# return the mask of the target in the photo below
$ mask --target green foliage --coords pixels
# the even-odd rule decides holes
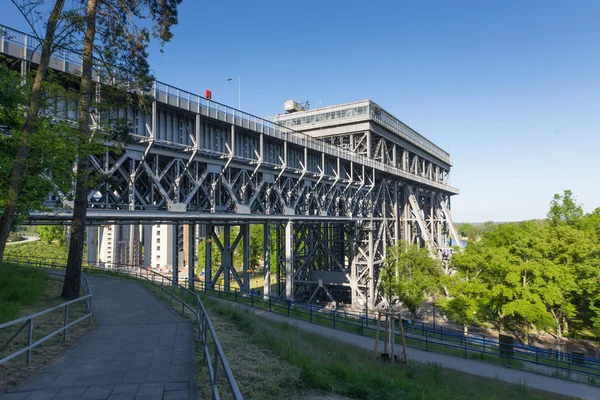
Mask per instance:
[[[464,223],[462,224],[458,224],[459,235],[462,237],[466,237],[470,240],[474,240],[478,237],[478,232],[476,227],[469,223]]]
[[[48,226],[40,226],[39,231],[40,239],[44,241],[45,243],[50,244],[55,242],[64,247],[66,246],[67,240],[67,227],[62,225],[50,225]]]
[[[65,248],[58,243],[54,242],[49,244],[43,241],[36,241],[34,242],[30,242],[8,246],[5,251],[5,257],[9,257],[27,259],[25,258],[38,259],[53,259],[66,260],[67,254]]]
[[[0,267],[0,324],[17,318],[22,305],[31,305],[40,297],[48,279],[47,271],[25,268],[7,263],[3,263]]]
[[[17,203],[17,217],[35,209],[40,209],[43,201],[49,192],[56,188],[66,191],[70,188],[70,181],[75,150],[72,141],[73,130],[65,123],[54,120],[45,114],[54,106],[55,101],[64,99],[69,95],[62,86],[56,83],[51,73],[42,86],[47,96],[43,101],[40,115],[37,119],[31,136],[26,138],[30,151],[25,164],[24,179],[24,186]],[[0,62],[0,187],[8,189],[17,149],[24,140],[23,131],[30,92],[32,76],[26,75],[25,84],[22,84],[22,76],[18,73],[10,70],[5,62]],[[4,207],[7,200],[8,190],[0,190],[0,208]],[[53,171],[53,176],[50,180],[49,171]]]
[[[380,290],[391,305],[393,299],[397,298],[414,316],[421,305],[426,301],[428,297],[439,293],[442,286],[442,273],[441,266],[438,260],[430,257],[427,249],[401,242],[396,246],[388,248],[385,263],[380,273]]]
[[[550,209],[547,216],[555,227],[556,226],[565,223],[571,226],[575,226],[579,224],[583,217],[583,210],[581,206],[577,204],[576,199],[570,190],[565,190],[563,196],[556,194],[550,204]]]
[[[480,242],[470,244],[464,252],[453,256],[451,266],[455,272],[448,284],[450,297],[440,302],[441,309],[448,317],[465,325],[469,323],[474,312],[478,321],[490,321],[499,330],[518,331],[524,339],[532,327],[539,329],[553,329],[559,338],[568,331],[569,321],[599,328],[600,278],[598,229],[600,225],[600,212],[585,215],[568,189],[563,196],[555,195],[546,221],[530,221],[497,225],[485,233]]]
[[[317,390],[323,393],[319,398],[338,398],[327,394],[336,394],[345,398],[362,399],[498,399],[557,399],[563,397],[530,389],[524,394],[522,388],[510,384],[446,369],[436,364],[425,364],[412,361],[408,366],[393,367],[388,363],[373,359],[372,352],[358,347],[349,348],[347,343],[305,332],[290,324],[271,321],[259,316],[250,315],[245,309],[204,296],[202,300],[214,321],[224,317],[233,322],[241,334],[231,336],[235,339],[225,342],[228,336],[219,336],[223,346],[233,348],[248,347],[247,343],[260,346],[279,359],[296,367],[299,372],[299,378],[290,397],[301,398],[304,392]],[[239,365],[236,359],[229,359],[233,374],[238,376],[238,368],[245,368],[247,365]],[[251,385],[240,384],[240,388],[245,398],[265,398],[259,395],[254,396],[245,392]],[[280,392],[267,397],[285,398]],[[318,396],[305,396],[310,399]],[[271,389],[277,391],[280,387]]]

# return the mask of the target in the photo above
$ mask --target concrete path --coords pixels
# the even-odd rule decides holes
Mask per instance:
[[[427,363],[436,363],[448,368],[475,375],[497,379],[516,384],[524,384],[531,388],[539,389],[564,395],[593,400],[600,400],[600,388],[589,385],[543,375],[532,372],[513,369],[479,361],[416,349],[408,346],[407,353],[409,360]],[[253,314],[275,321],[285,322],[302,330],[338,340],[352,345],[366,349],[372,352],[374,348],[374,339],[343,331],[330,328],[244,305],[221,300],[233,307],[237,307]],[[379,349],[383,349],[383,341],[380,341]],[[397,350],[401,352],[401,347]]]
[[[106,278],[88,277],[93,294],[93,311],[99,326],[81,338],[56,362],[42,369],[41,375],[14,391],[0,395],[1,400],[82,399],[197,399],[197,390],[194,371],[193,329],[191,325],[137,283]]]
[[[16,245],[31,242],[35,241],[39,241],[41,239],[37,236],[22,236],[26,239],[21,241],[15,242],[7,242],[6,245]]]

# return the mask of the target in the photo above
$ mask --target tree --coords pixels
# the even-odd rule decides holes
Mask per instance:
[[[401,242],[396,246],[388,248],[384,266],[380,272],[380,290],[389,303],[394,299],[400,301],[410,312],[413,318],[415,318],[419,307],[426,301],[428,297],[439,292],[442,286],[441,279],[442,275],[441,264],[437,259],[430,257],[428,250],[414,245],[410,245],[405,242]]]
[[[19,135],[15,135],[18,144],[14,158],[7,194],[3,204],[4,209],[0,221],[0,264],[2,263],[7,239],[13,226],[19,207],[19,200],[24,188],[27,176],[27,163],[30,153],[32,136],[38,122],[38,118],[43,102],[43,84],[48,71],[50,58],[52,53],[56,30],[64,4],[64,0],[56,0],[49,16],[46,27],[46,32],[43,40],[39,64],[35,76],[29,96],[29,102],[27,110],[27,116]]]
[[[454,254],[451,260],[451,266],[455,273],[448,280],[447,288],[451,297],[442,298],[438,304],[443,314],[463,325],[465,333],[468,333],[468,326],[471,322],[480,321],[485,317],[484,301],[488,291],[485,276],[488,266],[493,260],[495,256],[494,252],[483,246],[481,242],[477,242],[469,245],[464,252]]]
[[[97,60],[102,61],[102,70],[112,82],[112,86],[120,86],[130,93],[146,91],[153,79],[147,60],[147,48],[151,35],[148,29],[142,26],[140,21],[148,18],[153,21],[152,35],[164,43],[172,38],[171,27],[177,23],[177,7],[182,0],[140,0],[136,1],[110,0],[88,0],[85,15],[85,35],[83,40],[82,69],[79,92],[79,112],[78,127],[79,133],[74,205],[68,257],[62,296],[66,298],[76,298],[79,294],[80,278],[84,244],[88,195],[94,184],[89,173],[89,154],[93,151],[89,144],[94,141],[91,136],[90,117],[94,103],[92,98],[93,92],[92,70],[94,65],[94,50],[97,55]],[[100,31],[100,40],[96,43],[97,26]]]
[[[52,225],[48,226],[43,226],[39,228],[40,239],[49,244],[53,242],[58,242],[61,246],[65,246],[67,243],[67,227],[60,225]]]
[[[471,224],[469,223],[463,223],[458,225],[459,233],[460,237],[466,237],[470,240],[475,240],[477,237],[477,228]]]
[[[556,194],[550,204],[550,209],[547,216],[554,226],[565,223],[571,226],[577,226],[581,221],[583,217],[583,210],[581,206],[577,204],[576,199],[571,191],[572,190],[565,190],[563,196]]]

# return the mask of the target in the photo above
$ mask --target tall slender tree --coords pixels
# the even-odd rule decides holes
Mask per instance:
[[[18,200],[23,189],[26,177],[26,163],[31,147],[31,140],[40,110],[43,98],[43,90],[42,85],[47,75],[51,55],[54,50],[54,43],[56,31],[65,1],[61,0],[56,0],[47,22],[45,35],[42,44],[39,65],[35,75],[30,95],[26,122],[19,137],[20,143],[16,152],[6,199],[4,203],[4,209],[0,221],[0,264],[2,263],[7,240],[14,223],[18,208]]]
[[[94,142],[93,133],[90,127],[93,99],[93,79],[94,55],[100,64],[99,71],[102,76],[102,82],[108,82],[122,89],[121,95],[127,97],[136,92],[145,92],[153,80],[147,60],[147,48],[151,34],[147,28],[142,26],[141,21],[148,18],[153,21],[152,35],[163,44],[172,38],[171,27],[177,23],[177,8],[182,0],[88,0],[85,19],[85,35],[83,43],[83,62],[80,89],[79,112],[79,139],[73,216],[66,273],[62,294],[66,298],[76,298],[79,293],[89,191],[93,188],[93,183],[89,171],[90,144]]]

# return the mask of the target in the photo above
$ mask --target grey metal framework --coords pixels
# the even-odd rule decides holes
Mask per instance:
[[[157,221],[203,225],[211,241],[207,241],[207,262],[212,251],[221,252],[221,263],[214,271],[210,262],[205,265],[205,281],[212,285],[223,276],[226,287],[234,280],[242,290],[249,290],[249,228],[252,223],[263,223],[266,240],[275,229],[276,241],[264,240],[264,294],[275,294],[290,300],[321,301],[342,301],[357,307],[376,307],[380,301],[377,294],[378,271],[385,258],[386,248],[400,240],[426,245],[435,256],[446,257],[451,242],[460,244],[450,213],[450,196],[460,193],[449,184],[451,156],[370,101],[366,101],[277,117],[275,123],[157,81],[152,88],[152,107],[148,111],[129,106],[110,114],[94,115],[94,125],[98,127],[116,117],[125,118],[130,122],[132,140],[121,155],[108,151],[92,157],[92,165],[105,178],[89,195],[90,215],[96,215],[95,221],[120,221],[126,210],[131,224],[130,244],[124,252],[129,263],[139,264],[141,249],[138,224],[149,223],[153,212]],[[39,59],[37,39],[2,26],[0,40],[0,53],[21,61],[22,70]],[[68,73],[77,73],[80,69],[79,54],[58,50],[51,59],[51,68]],[[72,207],[65,194],[55,192],[50,203],[61,211]],[[59,118],[76,118],[77,109],[66,104],[58,104],[55,112]],[[270,292],[271,251],[275,253],[278,294]],[[244,247],[243,271],[237,271],[233,263],[233,251],[239,244]],[[188,265],[193,265],[194,243],[198,242],[199,229],[188,229],[191,235]],[[58,218],[41,213],[34,216],[37,223],[54,221]],[[231,237],[231,225],[240,225],[239,235]],[[97,93],[101,96],[100,76],[96,74]],[[189,278],[191,285],[195,277],[190,267]],[[173,267],[173,276],[177,278],[178,269]],[[179,241],[173,240],[175,251]]]

